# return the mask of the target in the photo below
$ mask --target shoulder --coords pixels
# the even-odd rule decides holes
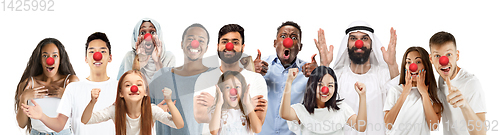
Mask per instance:
[[[68,84],[74,82],[78,82],[79,80],[79,78],[75,75],[70,75],[68,79]]]

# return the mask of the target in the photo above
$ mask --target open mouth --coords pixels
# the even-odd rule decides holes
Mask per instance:
[[[230,96],[230,100],[232,101],[236,101],[237,99],[237,95],[235,96]]]
[[[48,72],[52,72],[53,69],[54,71],[54,67],[46,67],[46,68]]]
[[[322,94],[320,95],[322,98],[326,98],[331,94],[328,93],[326,94]]]
[[[285,49],[284,52],[284,57],[285,59],[289,59],[290,55],[290,50],[289,49]]]
[[[410,73],[412,77],[415,77],[420,73],[416,72],[412,73],[414,72]]]
[[[133,93],[135,92],[133,92],[128,95],[133,96],[139,95],[139,93],[137,92]]]
[[[445,73],[448,73],[450,71],[451,67],[447,67],[439,69]]]

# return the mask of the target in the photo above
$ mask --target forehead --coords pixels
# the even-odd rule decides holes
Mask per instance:
[[[57,46],[53,43],[49,43],[45,45],[42,47],[42,52],[58,52],[58,50]]]
[[[420,53],[417,51],[412,51],[407,54],[407,58],[411,58],[412,59],[417,57],[421,57]]]
[[[325,74],[322,79],[322,82],[334,82],[334,81],[333,77],[329,74]]]
[[[192,27],[188,29],[185,36],[195,35],[197,36],[201,36],[206,38],[207,37],[207,33],[203,28],[197,27]]]
[[[284,25],[286,26],[281,27],[278,32],[279,33],[288,32],[297,33],[300,31],[298,29],[293,26],[289,25]]]
[[[231,32],[227,33],[221,37],[221,41],[223,39],[241,39],[241,35],[237,32]]]
[[[129,81],[133,81],[131,82],[138,81],[142,81],[142,78],[139,74],[133,73],[126,75],[124,79],[124,82]]]
[[[141,24],[141,28],[146,27],[150,27],[154,28],[154,25],[150,22],[144,22]]]
[[[445,51],[456,51],[456,48],[454,43],[450,41],[440,45],[435,44],[431,44],[430,49],[432,54],[433,53]]]
[[[369,36],[369,35],[363,32],[357,31],[355,32],[353,32],[349,33],[349,36],[366,36],[364,35],[368,36]]]
[[[89,44],[88,48],[92,48],[91,47],[95,48],[99,48],[106,47],[104,48],[108,49],[105,42],[103,40],[99,39],[94,39],[96,40],[91,40],[93,41],[89,42]]]

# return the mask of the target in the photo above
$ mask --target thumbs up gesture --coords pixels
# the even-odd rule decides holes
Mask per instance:
[[[451,85],[450,78],[448,77],[446,78],[445,79],[446,83],[448,87],[448,92],[449,94],[447,96],[447,102],[455,108],[459,107],[462,108],[467,105],[468,105],[464,97],[460,91],[455,87]]]
[[[313,54],[315,55],[312,55],[311,59],[311,63],[307,63],[302,66],[302,71],[305,77],[309,77],[313,70],[317,67],[318,67],[317,63],[315,59],[315,56],[318,54]]]
[[[261,53],[259,49],[257,50],[258,52],[258,54],[255,60],[254,61],[255,71],[256,73],[260,73],[263,77],[267,72],[268,68],[268,63],[264,61],[261,60]]]

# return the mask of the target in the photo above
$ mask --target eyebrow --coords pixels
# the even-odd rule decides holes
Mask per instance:
[[[195,37],[195,35],[187,35],[187,37]],[[199,36],[197,37],[205,39],[205,37],[203,36]]]
[[[235,41],[239,41],[239,39],[235,38],[231,40]],[[224,38],[220,39],[223,40],[228,40],[230,39]]]
[[[89,47],[88,50],[95,49],[94,47]],[[107,49],[107,47],[101,47],[98,49]]]
[[[417,57],[414,59],[423,59],[421,57]],[[412,60],[410,58],[406,58],[408,60]]]

